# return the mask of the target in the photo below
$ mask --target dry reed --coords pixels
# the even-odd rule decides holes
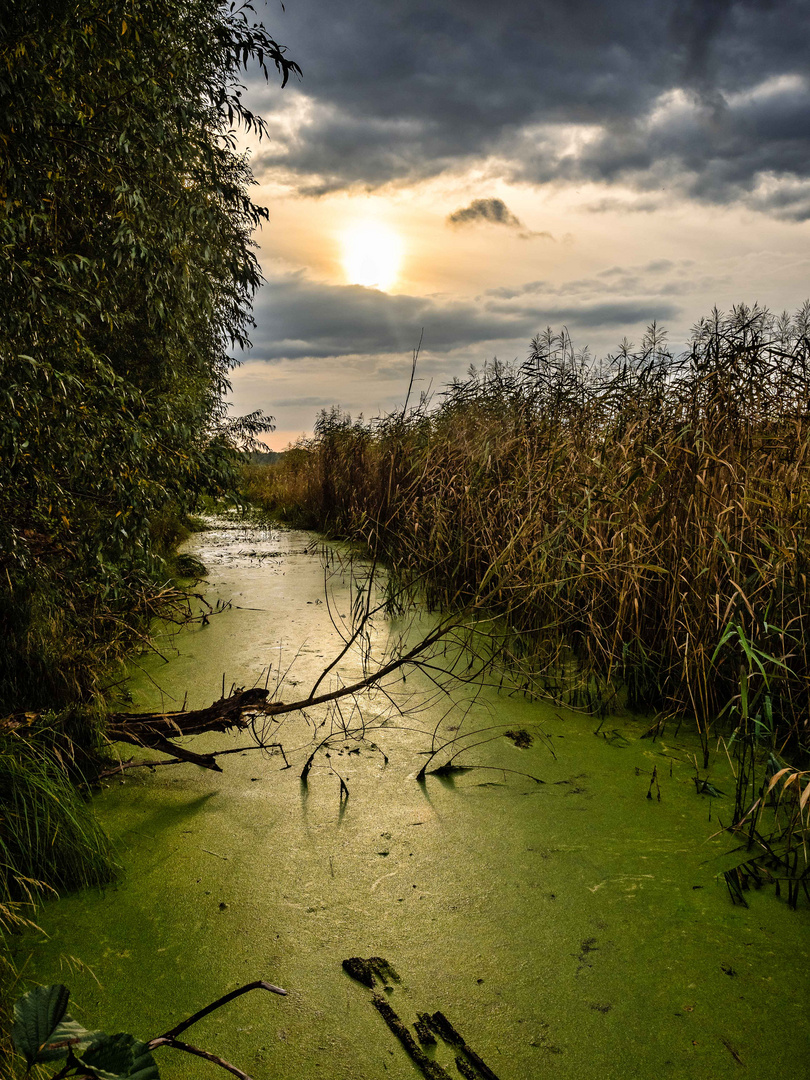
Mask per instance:
[[[726,316],[716,311],[694,328],[689,350],[675,357],[654,325],[636,351],[626,344],[599,364],[575,351],[566,332],[536,337],[524,365],[492,364],[449,387],[435,408],[428,403],[364,424],[334,411],[320,414],[314,438],[291,451],[277,465],[251,471],[249,493],[288,519],[361,542],[390,565],[396,579],[419,579],[432,605],[472,602],[486,581],[491,608],[503,615],[511,632],[507,650],[533,688],[597,705],[621,688],[629,707],[666,716],[694,716],[707,754],[710,732],[716,724],[774,748],[806,745],[808,730],[807,574],[810,515],[810,305],[792,317],[740,306]]]

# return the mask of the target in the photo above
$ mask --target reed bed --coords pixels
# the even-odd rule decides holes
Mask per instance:
[[[619,703],[656,717],[654,731],[671,719],[691,718],[701,737],[704,769],[717,736],[736,753],[735,824],[744,832],[786,754],[798,771],[809,767],[808,571],[810,567],[810,307],[808,303],[793,316],[741,305],[725,315],[717,310],[694,326],[687,351],[675,356],[657,326],[650,327],[638,350],[626,343],[601,362],[576,351],[566,331],[536,337],[523,364],[492,363],[449,386],[440,398],[364,424],[334,410],[320,414],[313,439],[301,442],[273,466],[247,470],[248,495],[287,520],[361,543],[390,567],[396,585],[414,581],[433,607],[469,606],[502,616],[501,658],[521,676],[525,690],[603,712]],[[807,869],[806,772],[802,772],[802,797],[788,847],[801,861],[789,876],[798,877]]]
[[[810,305],[791,317],[742,306],[725,315],[716,311],[695,326],[688,351],[675,357],[654,325],[636,351],[626,343],[604,362],[576,352],[566,332],[537,336],[523,365],[491,364],[448,387],[436,406],[424,401],[409,410],[362,424],[334,410],[320,415],[313,440],[300,444],[277,465],[251,471],[248,492],[287,518],[362,543],[387,562],[398,579],[420,580],[431,605],[471,604],[486,584],[488,608],[504,616],[511,631],[511,658],[545,691],[587,696],[597,705],[619,692],[633,710],[694,718],[706,746],[714,725],[741,735],[750,730],[774,747],[807,746],[809,673],[807,644],[808,568],[810,512]]]
[[[1,735],[0,740],[0,804],[3,816],[3,829],[0,838],[0,932],[15,929],[15,914],[23,918],[41,893],[74,889],[111,881],[113,867],[109,844],[89,805],[77,791],[54,747],[41,740],[20,739],[11,735]]]

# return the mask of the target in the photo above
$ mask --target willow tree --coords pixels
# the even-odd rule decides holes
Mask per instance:
[[[148,595],[157,565],[150,523],[168,504],[185,508],[202,491],[227,486],[232,458],[223,401],[233,349],[248,342],[252,297],[261,279],[251,234],[267,213],[250,198],[250,166],[236,148],[236,126],[261,134],[262,122],[241,103],[240,73],[251,64],[278,72],[282,85],[300,69],[255,19],[250,5],[224,7],[216,0],[59,0],[23,5],[1,0],[0,37],[0,554],[0,708],[31,706],[86,693],[92,684],[90,654],[113,626],[131,620],[135,598]],[[247,425],[259,429],[266,419],[256,414]]]

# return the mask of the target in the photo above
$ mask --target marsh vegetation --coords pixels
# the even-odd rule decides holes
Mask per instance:
[[[555,1070],[562,1077],[611,1076],[617,1062],[632,1056],[636,1076],[656,1077],[668,1060],[683,1077],[733,1077],[740,1057],[751,1071],[788,1067],[807,1039],[801,961],[806,948],[805,904],[797,914],[767,891],[741,891],[750,908],[732,904],[722,874],[739,858],[719,825],[731,812],[733,782],[725,753],[712,750],[710,783],[726,795],[696,794],[693,757],[700,743],[691,725],[671,725],[656,740],[641,738],[650,719],[616,714],[602,720],[550,702],[528,700],[519,687],[456,683],[447,695],[430,679],[458,650],[434,654],[433,666],[389,677],[377,693],[306,702],[363,679],[363,649],[351,649],[311,694],[323,671],[339,656],[361,584],[361,562],[332,561],[326,571],[307,533],[250,526],[232,518],[191,539],[190,548],[209,568],[205,595],[232,600],[204,626],[155,628],[157,648],[133,659],[131,713],[187,704],[189,717],[221,691],[222,670],[240,685],[268,684],[273,702],[304,702],[304,710],[266,714],[267,738],[285,749],[258,750],[250,733],[195,735],[189,746],[200,755],[229,748],[220,773],[187,763],[127,770],[106,781],[94,804],[124,868],[114,888],[64,896],[37,915],[46,934],[16,939],[16,955],[27,980],[69,984],[84,1026],[148,1036],[251,977],[269,978],[290,992],[259,1009],[235,1003],[190,1040],[257,1077],[297,1077],[331,1068],[337,1075],[408,1078],[415,1069],[363,985],[353,984],[340,964],[347,956],[386,957],[403,981],[382,992],[411,1035],[419,1014],[442,1012],[503,1080]],[[406,629],[407,613],[369,627],[373,660]],[[202,1080],[218,1071],[185,1055],[167,1055],[165,1072]],[[438,1047],[423,1050],[456,1077],[458,1049],[436,1036]],[[65,970],[65,956],[81,957],[84,968]],[[150,761],[162,756],[150,749],[135,754]],[[439,620],[422,614],[422,631]]]
[[[598,713],[620,707],[656,716],[651,736],[670,724],[693,723],[700,735],[704,770],[715,741],[721,739],[736,761],[735,826],[747,828],[746,849],[808,888],[806,859],[808,718],[808,533],[810,506],[810,306],[791,316],[740,306],[726,316],[716,311],[696,325],[687,351],[675,356],[653,325],[637,350],[625,343],[603,362],[576,351],[567,333],[539,335],[522,365],[490,364],[448,387],[441,397],[366,423],[334,411],[321,413],[313,439],[299,444],[274,466],[247,469],[248,492],[278,514],[361,544],[389,566],[395,581],[415,584],[430,606],[445,609],[474,604],[485,589],[488,609],[507,627],[500,656],[531,692]],[[782,825],[775,831],[791,851],[787,857],[760,816],[775,794],[781,798]]]

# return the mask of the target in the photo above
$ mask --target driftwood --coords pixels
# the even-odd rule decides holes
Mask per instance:
[[[185,761],[216,771],[222,771],[215,758],[229,751],[198,754],[174,743],[175,738],[213,732],[248,729],[253,718],[260,713],[289,711],[283,702],[266,703],[270,692],[263,688],[252,688],[247,690],[239,690],[203,709],[171,712],[113,713],[108,716],[105,733],[111,742],[123,742],[140,748],[153,749],[171,755],[170,759],[159,762],[135,763],[130,762],[100,773],[101,777],[110,775],[124,768],[143,764],[152,765]],[[23,712],[0,718],[0,733],[29,738],[39,730],[42,714],[38,712]]]
[[[467,1043],[443,1013],[438,1011],[433,1013],[419,1012],[414,1027],[420,1043],[429,1048],[437,1046],[437,1036],[456,1051],[455,1060],[457,1069],[466,1080],[499,1080],[496,1075]],[[372,1003],[427,1080],[451,1080],[449,1073],[436,1061],[422,1050],[405,1024],[392,1007],[387,999],[378,993],[372,993]],[[371,989],[375,988],[377,978],[381,979],[390,993],[393,989],[390,983],[400,983],[400,977],[388,961],[380,957],[349,957],[341,964],[348,975]]]
[[[498,1080],[497,1076],[486,1064],[475,1051],[473,1051],[443,1013],[437,1011],[430,1016],[426,1014],[420,1014],[420,1018],[428,1023],[443,1040],[460,1050],[461,1054],[456,1057],[456,1064],[464,1076],[471,1076],[470,1072],[463,1069],[461,1063],[465,1058],[469,1066],[472,1066],[472,1075],[484,1078],[484,1080]]]
[[[374,988],[376,984],[375,976],[381,980],[386,987],[392,984],[401,982],[400,977],[391,964],[385,959],[381,957],[372,957],[365,959],[358,957],[346,958],[342,963],[343,970],[357,981],[370,988]]]
[[[456,1056],[455,1061],[457,1069],[466,1080],[479,1080],[478,1074],[472,1066],[461,1056]]]

